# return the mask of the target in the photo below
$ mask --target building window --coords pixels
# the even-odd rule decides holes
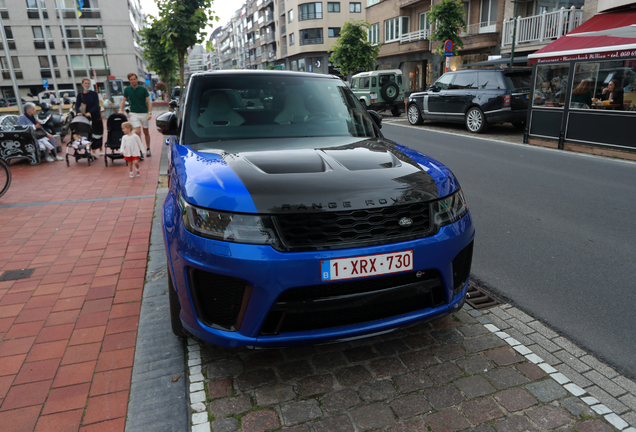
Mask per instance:
[[[50,78],[52,77],[50,65],[49,61],[47,56],[39,56],[40,72],[42,78]],[[54,71],[55,69],[55,76],[60,78],[60,73],[58,63],[55,55],[52,56]]]
[[[97,26],[82,26],[82,37],[84,42],[84,46],[88,48],[95,48],[106,47],[106,40],[97,36]],[[77,27],[65,27],[66,31],[66,39],[68,42],[70,48],[81,48],[80,36]],[[63,38],[63,47],[65,47],[65,42]],[[60,27],[61,34],[63,34]]]
[[[291,64],[291,70],[293,71],[297,71],[298,69],[297,61],[292,61]]]
[[[34,40],[34,45],[36,49],[44,49],[46,48],[42,32],[42,28],[39,26],[33,26],[32,29]],[[53,49],[54,45],[50,27],[46,25],[46,32],[49,45],[50,48]]]
[[[339,37],[341,28],[339,27],[335,28],[328,28],[328,36],[331,37]]]
[[[295,37],[294,33],[291,33],[289,36],[289,45],[291,46],[295,44]]]
[[[328,13],[340,13],[340,3],[338,2],[328,2]]]
[[[104,70],[107,70],[107,63],[105,65],[105,60],[108,61],[101,55],[88,55],[89,65],[89,69],[93,69],[97,71],[98,75],[103,74]],[[83,71],[86,69],[83,55],[71,55],[71,64],[74,70],[78,70]]]
[[[6,57],[2,56],[0,58],[0,65],[2,69],[2,75],[4,79],[11,79],[9,67]],[[12,64],[15,74],[16,78],[23,78],[23,75],[20,66],[19,60],[17,56],[11,56]]]
[[[294,18],[294,13],[293,9],[288,12],[288,23],[289,23],[293,22]]]
[[[424,30],[429,31],[430,29],[430,24],[428,14],[428,12],[424,13],[419,14],[419,30]]]
[[[39,18],[37,3],[37,0],[26,0],[27,8],[27,14],[28,18]],[[47,19],[48,17],[48,13],[45,4],[42,4],[41,7],[43,18]]]
[[[409,32],[409,17],[403,17],[397,17],[393,19],[385,21],[385,43],[400,41],[400,36]]]
[[[376,4],[380,2],[380,0],[367,0],[367,5],[368,7]]]
[[[570,69],[570,64],[548,64],[546,65],[538,65],[536,70],[535,83],[533,96],[533,106],[541,106],[559,109],[563,109],[566,101],[567,82]],[[601,95],[602,89],[597,87],[595,78],[597,75],[591,68],[587,74],[590,84],[590,90],[593,95]],[[576,73],[575,82],[582,79],[582,75]]]
[[[375,44],[379,44],[379,23],[377,23],[370,26],[368,32],[368,38],[369,42],[371,42]]]
[[[299,21],[314,19],[322,19],[322,3],[305,3],[307,4],[302,4],[298,6],[299,10]]]
[[[300,71],[304,71],[306,70],[305,65],[305,59],[299,59],[298,62],[298,70]]]
[[[324,43],[323,34],[323,28],[314,28],[312,29],[308,29],[300,30],[300,45],[320,44]]]
[[[350,3],[350,13],[361,13],[361,3],[357,2],[353,3],[354,2]]]
[[[15,41],[13,36],[11,27],[9,26],[5,26],[4,28],[9,48],[10,49],[16,49]],[[0,49],[3,49],[4,47],[2,43],[2,41],[0,41]],[[1,1],[0,4],[1,6]]]

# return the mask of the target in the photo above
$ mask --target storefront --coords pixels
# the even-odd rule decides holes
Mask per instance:
[[[559,149],[568,144],[577,144],[636,152],[636,140],[633,135],[636,130],[636,31],[633,35],[626,31],[636,24],[636,10],[598,14],[576,29],[528,57],[533,67],[533,79],[534,85],[529,109],[527,134],[524,141],[541,140],[554,141]]]

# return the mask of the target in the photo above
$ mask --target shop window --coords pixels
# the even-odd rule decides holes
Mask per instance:
[[[328,13],[340,13],[340,3],[338,2],[328,2],[328,7],[327,9]]]
[[[533,97],[533,106],[542,106],[552,108],[563,108],[565,104],[565,100],[567,89],[567,82],[570,68],[568,64],[547,64],[537,66],[536,74]]]
[[[298,70],[301,71],[306,71],[305,64],[305,59],[299,59],[298,62]]]
[[[297,61],[292,61],[291,64],[291,70],[293,71],[297,71],[298,69]]]
[[[618,110],[636,113],[636,60],[611,60],[598,62],[582,62],[575,65],[572,94],[570,101],[570,109],[591,109],[598,113],[609,110]]]

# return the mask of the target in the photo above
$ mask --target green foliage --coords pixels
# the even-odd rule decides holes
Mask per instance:
[[[344,23],[339,36],[333,48],[329,50],[330,55],[329,59],[335,67],[339,67],[342,74],[347,75],[355,72],[360,68],[367,70],[372,70],[375,66],[375,61],[379,53],[380,45],[375,45],[368,41],[368,36],[367,31],[370,26],[368,22],[351,20]]]
[[[175,51],[168,49],[166,45],[161,42],[162,30],[159,21],[154,21],[147,27],[139,32],[142,37],[141,45],[144,49],[143,54],[144,59],[149,62],[149,69],[155,71],[161,78],[164,83],[170,83],[175,81],[178,62],[177,55]],[[166,92],[166,89],[161,90]]]
[[[166,49],[176,53],[179,70],[179,85],[183,89],[184,79],[184,66],[188,48],[203,42],[206,36],[205,28],[210,21],[218,21],[219,17],[214,15],[214,11],[211,10],[212,0],[156,0],[159,12],[159,18],[154,22],[158,22],[161,33],[161,43],[165,45]]]
[[[466,26],[464,19],[463,5],[461,1],[455,0],[442,0],[441,2],[432,6],[429,15],[431,23],[435,23],[435,31],[429,36],[429,40],[438,41],[442,43],[436,50],[436,53],[443,55],[444,51],[444,42],[447,40],[452,40],[454,44],[453,52],[457,55],[457,48],[463,48],[464,44],[458,35],[462,28]]]

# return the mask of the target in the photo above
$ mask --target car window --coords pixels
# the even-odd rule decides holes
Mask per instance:
[[[452,73],[449,73],[444,75],[437,80],[434,85],[438,88],[442,90],[447,90],[456,74]]]
[[[531,85],[531,72],[524,72],[522,73],[508,73],[504,74],[504,79],[508,88],[511,89],[530,89]]]
[[[398,75],[397,78],[397,82],[401,87],[403,83],[402,79],[402,76],[400,75]]]
[[[243,75],[226,76],[220,75],[199,78],[191,84],[192,88],[186,97],[184,129],[185,138],[184,142],[190,145],[207,142],[261,138],[345,136],[362,137],[375,137],[375,131],[368,115],[350,89],[341,80],[281,75],[264,74],[260,75],[250,75],[248,79]],[[368,84],[369,77],[360,79]]]
[[[372,77],[371,82],[371,86],[373,87],[377,87],[377,79],[376,77]]]
[[[365,78],[360,78],[360,88],[365,89],[369,89],[369,83],[370,81],[368,77],[363,77]]]
[[[473,89],[477,88],[477,80],[476,73],[457,73],[455,79],[449,89]]]
[[[351,87],[352,89],[356,89],[358,88],[358,84],[359,80],[358,78],[353,78],[351,83]]]
[[[503,89],[503,83],[500,82],[499,77],[499,73],[492,71],[484,71],[478,73],[479,77],[478,88],[481,89]]]
[[[388,82],[391,81],[391,82],[395,82],[395,75],[393,74],[387,74],[385,75],[380,75],[379,78],[379,85],[382,86]]]

